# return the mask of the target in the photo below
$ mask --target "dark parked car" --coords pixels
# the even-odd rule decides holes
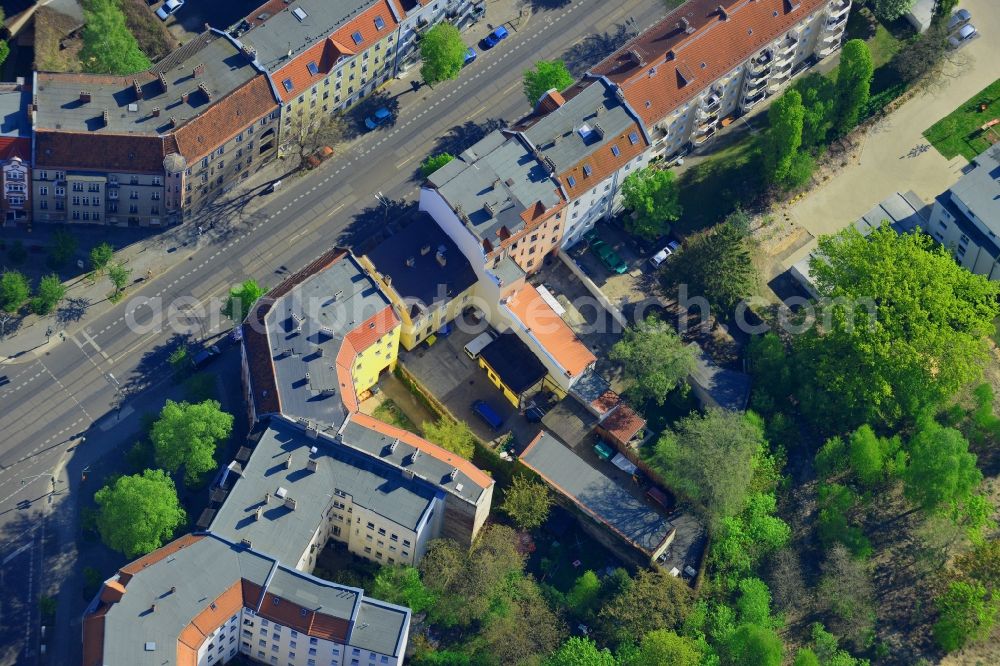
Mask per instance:
[[[499,429],[503,425],[503,420],[499,414],[486,402],[482,400],[477,400],[472,405],[472,411],[483,420],[494,431]]]
[[[192,359],[192,367],[197,370],[200,370],[209,364],[221,354],[221,350],[216,345],[212,345],[198,352]]]

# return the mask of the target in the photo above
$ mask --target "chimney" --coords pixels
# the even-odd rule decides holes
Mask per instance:
[[[419,457],[419,450],[415,450],[411,453],[410,458],[410,464],[412,464],[416,462]]]
[[[414,267],[415,265],[415,258],[411,256],[406,259],[406,265],[409,267]]]
[[[291,510],[295,510],[297,505],[296,500],[290,497],[287,497],[284,502],[284,507]]]
[[[269,492],[266,492],[264,496],[263,502],[264,506],[268,504],[271,496]]]
[[[259,521],[262,517],[263,509],[259,506],[255,511],[254,517],[256,521]]]
[[[245,538],[241,540],[241,545],[247,548],[252,548],[252,543],[250,539],[245,539]]]
[[[394,453],[396,449],[400,440],[396,439],[390,444],[389,449],[390,453]]]
[[[158,78],[161,88],[161,93],[166,93],[168,89],[168,85],[164,72],[158,72]]]
[[[686,17],[682,17],[679,25],[682,31],[686,34],[690,34],[694,32],[694,28]]]
[[[150,614],[151,613],[155,613],[156,608],[156,604],[154,603],[152,603],[149,609]]]
[[[307,469],[312,472],[316,472],[318,468],[318,461],[314,459],[309,459],[307,462]]]
[[[176,592],[176,588],[175,586],[171,586],[171,587],[169,590],[168,594],[173,594]]]
[[[177,121],[175,117],[171,116],[168,120],[170,127],[177,127]]]
[[[137,79],[133,79],[132,83],[135,94],[136,99],[139,100],[143,98],[143,90]]]
[[[190,93],[186,92],[182,94],[181,101],[183,104],[187,104],[189,100]]]
[[[446,266],[447,262],[445,252],[439,250],[436,254],[436,258],[439,265],[443,268]]]
[[[729,18],[728,13],[721,3],[716,10],[720,17],[720,20],[726,21]]]
[[[430,252],[431,248],[430,244],[426,244],[421,247],[420,253],[423,256]]]
[[[103,126],[106,127],[109,125],[109,111],[106,109],[104,109],[102,115]]]
[[[192,73],[193,78],[197,78],[204,75],[205,69],[205,65],[202,63],[200,63],[193,68],[193,75]]]
[[[242,51],[249,59],[254,60],[256,56],[256,52],[253,46],[249,45],[250,44],[242,43]]]
[[[209,103],[212,101],[212,96],[210,91],[205,83],[199,83],[198,89],[203,93]]]
[[[82,103],[90,103],[92,100],[92,94],[88,91],[81,91],[79,97],[79,101]]]
[[[158,106],[154,106],[152,110],[152,116],[155,117],[159,117],[160,115],[160,109]]]
[[[288,455],[285,460],[284,465],[287,470],[291,467],[293,457],[292,454],[288,454]],[[308,378],[308,374],[307,372],[307,376]]]
[[[452,468],[451,472],[449,474],[450,479],[454,481],[457,476],[458,472],[458,468]]]

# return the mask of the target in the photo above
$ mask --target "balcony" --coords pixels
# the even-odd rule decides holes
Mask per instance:
[[[717,130],[713,127],[712,129],[700,135],[696,132],[693,142],[694,146],[699,146],[703,145],[711,139],[713,138]]]
[[[696,133],[707,131],[710,128],[714,128],[719,120],[717,112],[698,122],[696,128]]]
[[[766,97],[766,91],[762,90],[752,95],[748,95],[742,100],[741,107],[744,112],[750,110]]]
[[[750,60],[748,66],[748,72],[751,77],[757,77],[767,73],[770,69],[773,60],[772,55],[768,50],[756,57]]]
[[[831,5],[830,16],[835,17],[843,15],[846,15],[851,6],[851,0],[841,0],[840,2],[836,2]]]
[[[789,35],[785,40],[778,45],[779,56],[782,54],[789,54],[795,49],[799,42],[799,38],[796,36]]]
[[[838,17],[829,19],[824,24],[824,31],[833,31],[845,25],[849,15],[845,13]]]
[[[834,43],[838,43],[841,41],[844,31],[843,27],[842,27],[835,31],[822,37],[820,41],[820,45],[824,48],[829,44]]]
[[[721,97],[717,94],[713,93],[705,98],[702,103],[702,105],[699,110],[699,116],[706,116],[714,114],[719,110],[721,102]]]

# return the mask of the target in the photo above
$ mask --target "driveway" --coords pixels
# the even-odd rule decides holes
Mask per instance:
[[[1000,59],[1000,15],[993,0],[964,0],[962,7],[972,11],[973,21],[983,38],[974,40],[958,51],[946,65],[940,80],[922,90],[868,132],[854,163],[849,165],[824,185],[812,191],[787,209],[792,219],[814,236],[835,233],[857,219],[891,193],[912,190],[925,201],[929,202],[958,179],[967,162],[962,156],[947,161],[921,136],[924,130],[995,80],[1000,73],[996,66]],[[808,255],[817,245],[813,240],[785,259],[786,269]]]

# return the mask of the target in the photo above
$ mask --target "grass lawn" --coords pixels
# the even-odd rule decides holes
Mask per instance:
[[[373,416],[379,420],[411,432],[420,435],[420,431],[417,427],[402,411],[392,400],[387,399],[373,410]]]
[[[891,23],[888,28],[880,22],[866,9],[856,11],[852,10],[848,20],[844,41],[857,38],[865,40],[871,52],[875,69],[889,62],[894,55],[901,49],[907,36],[911,35],[912,31],[904,20]]]
[[[962,104],[954,111],[924,131],[923,135],[947,160],[961,155],[971,160],[991,145],[980,127],[991,120],[1000,118],[1000,78]],[[984,112],[980,108],[981,103],[988,107]],[[1000,124],[995,129],[1000,130]]]
[[[679,199],[683,209],[681,217],[672,225],[678,234],[685,235],[707,228],[721,221],[739,205],[750,207],[760,194],[762,189],[758,170],[753,165],[753,136],[748,134],[739,141],[712,155],[703,161],[683,172],[678,179],[680,194]]]

